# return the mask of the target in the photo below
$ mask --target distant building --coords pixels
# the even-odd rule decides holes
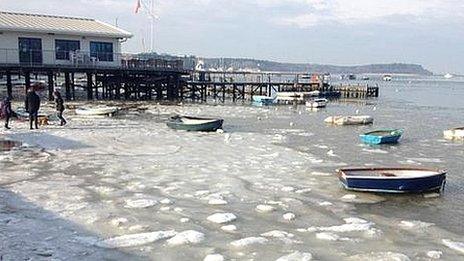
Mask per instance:
[[[0,64],[22,64],[38,66],[57,65],[66,65],[77,66],[81,65],[110,66],[121,66],[121,43],[133,36],[129,32],[108,24],[93,19],[22,13],[0,12]]]

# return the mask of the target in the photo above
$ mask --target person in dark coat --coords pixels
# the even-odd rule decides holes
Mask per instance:
[[[30,88],[27,93],[26,98],[25,104],[26,110],[29,114],[30,129],[32,130],[33,128],[33,122],[34,124],[36,129],[38,129],[38,112],[40,108],[40,99],[39,95],[35,92],[34,88]]]
[[[8,96],[2,101],[1,106],[1,113],[4,118],[5,116],[5,126],[4,124],[5,129],[10,129],[9,124],[10,118],[12,117],[13,113],[11,106],[11,97]]]
[[[61,120],[60,125],[63,126],[67,124],[67,122],[63,116],[63,113],[65,109],[64,105],[64,101],[59,91],[54,91],[54,98],[56,106],[57,117]]]

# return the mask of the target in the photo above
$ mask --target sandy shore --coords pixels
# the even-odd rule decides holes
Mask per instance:
[[[295,112],[285,107],[274,109],[239,106],[209,106],[205,105],[173,106],[152,105],[146,104],[144,113],[133,108],[114,118],[84,118],[68,113],[69,123],[66,127],[51,125],[34,132],[27,130],[27,123],[13,122],[14,130],[1,132],[0,137],[23,142],[24,148],[0,154],[0,242],[0,252],[5,260],[31,259],[78,260],[114,259],[129,260],[202,260],[209,255],[210,260],[232,259],[247,260],[307,260],[311,257],[318,260],[422,260],[445,253],[447,261],[458,258],[464,247],[455,241],[460,237],[425,221],[400,219],[386,215],[386,217],[357,212],[356,203],[378,205],[386,198],[368,194],[351,194],[341,189],[331,170],[347,164],[341,158],[285,147],[286,133],[309,134],[289,124]],[[216,115],[226,118],[225,133],[193,133],[174,131],[167,128],[163,121],[172,113],[195,115]],[[289,129],[278,132],[263,133],[240,130],[237,125],[260,121],[285,121]]]

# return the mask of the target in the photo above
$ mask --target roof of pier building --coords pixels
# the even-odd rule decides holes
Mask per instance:
[[[32,33],[63,34],[61,35],[86,36],[116,38],[128,38],[132,37],[132,34],[124,30],[106,23],[93,19],[39,14],[33,14],[9,12],[0,11],[0,31],[4,31]]]

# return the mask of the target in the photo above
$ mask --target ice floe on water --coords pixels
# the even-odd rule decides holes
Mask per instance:
[[[276,260],[277,261],[309,261],[313,259],[313,257],[311,253],[305,252],[296,251],[294,252],[289,254],[281,257]]]
[[[224,225],[226,226],[222,226],[221,228],[223,231],[232,232],[237,230],[237,227],[234,225]]]
[[[425,229],[434,225],[433,223],[429,223],[417,220],[402,220],[404,221],[400,221],[399,226],[404,229],[411,230],[420,230]]]
[[[155,199],[139,198],[136,198],[132,199],[127,199],[125,203],[125,207],[128,208],[136,209],[137,208],[147,208],[152,207],[158,204],[158,201],[154,200]]]
[[[370,253],[360,254],[352,256],[349,257],[348,260],[357,261],[410,261],[409,257],[401,253],[389,252],[372,252]]]
[[[235,247],[245,247],[258,244],[266,244],[269,240],[263,237],[246,237],[248,238],[243,238],[238,240],[232,241],[230,244]]]
[[[105,239],[106,240],[96,241],[94,244],[99,247],[106,248],[122,248],[139,246],[155,242],[164,239],[173,237],[177,234],[173,229],[168,231],[161,231],[144,233],[136,234],[126,235]]]
[[[197,231],[191,230],[186,230],[188,231],[184,231],[177,234],[173,237],[167,240],[167,243],[172,246],[190,244],[197,244],[205,240],[205,234]]]
[[[221,224],[228,223],[233,221],[237,219],[236,215],[235,215],[231,213],[216,213],[207,217],[207,220],[214,223]]]
[[[220,254],[210,254],[206,256],[203,260],[204,261],[223,261],[225,260],[223,256]]]
[[[431,258],[432,259],[440,259],[442,257],[443,253],[442,251],[435,250],[431,250],[426,253],[427,257]]]
[[[462,254],[464,254],[464,242],[453,241],[453,240],[448,239],[444,239],[443,238],[442,243],[449,248],[454,250]]]
[[[352,239],[344,237],[340,237],[340,236],[334,233],[330,232],[319,232],[321,233],[316,233],[316,238],[321,240],[332,241],[349,241]]]
[[[256,211],[263,213],[267,213],[275,211],[277,209],[274,206],[261,204],[259,205],[257,205],[255,209],[256,209]]]
[[[283,219],[289,221],[291,221],[295,219],[296,217],[297,216],[293,213],[290,212],[288,213],[283,214]]]

